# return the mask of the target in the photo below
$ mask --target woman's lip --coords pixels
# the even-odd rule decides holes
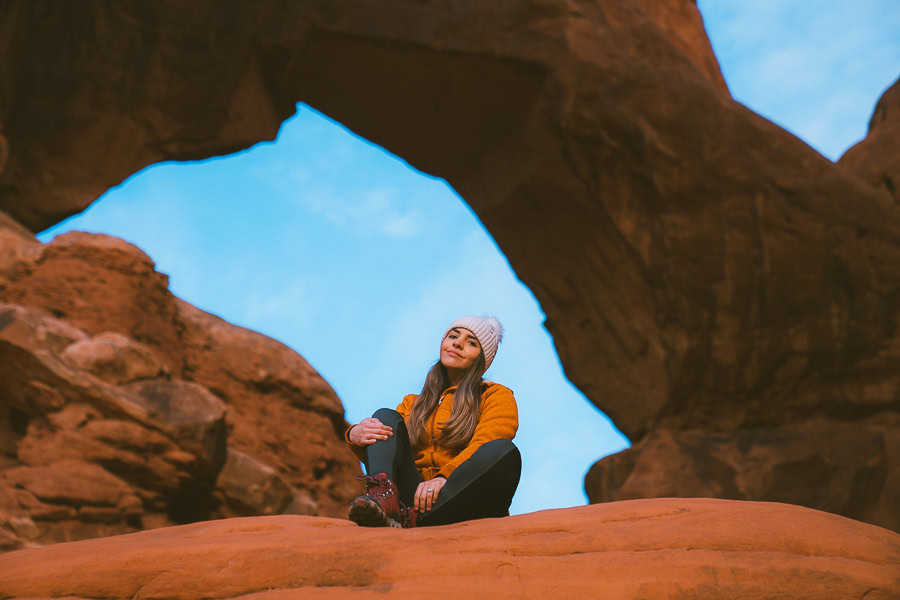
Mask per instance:
[[[462,355],[457,353],[450,350],[446,350],[445,352],[448,352],[446,353],[451,354],[459,358],[463,358],[463,356]]]

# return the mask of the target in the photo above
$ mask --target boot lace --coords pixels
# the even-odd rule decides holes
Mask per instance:
[[[392,483],[389,478],[379,478],[369,475],[356,475],[356,479],[360,481],[365,481],[367,494],[375,498],[379,498],[383,496],[393,494],[391,489]]]

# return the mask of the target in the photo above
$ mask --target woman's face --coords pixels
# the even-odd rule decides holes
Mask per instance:
[[[472,332],[463,328],[453,328],[447,335],[441,343],[440,361],[450,371],[463,371],[469,368],[477,359],[482,352],[480,344]]]

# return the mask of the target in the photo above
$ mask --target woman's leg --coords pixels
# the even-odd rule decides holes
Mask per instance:
[[[431,511],[417,516],[417,526],[441,525],[474,519],[506,516],[521,475],[521,455],[513,443],[505,439],[497,439],[483,445],[453,472],[440,492],[438,499]]]
[[[422,480],[414,462],[407,430],[403,418],[397,411],[385,408],[376,411],[372,416],[393,429],[393,435],[386,440],[381,440],[365,447],[365,462],[367,474],[372,475],[384,473],[395,483],[400,494],[400,499],[407,507],[411,506],[417,486]]]

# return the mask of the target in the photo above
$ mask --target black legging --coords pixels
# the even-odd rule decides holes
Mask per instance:
[[[518,449],[510,440],[497,439],[481,445],[473,455],[454,470],[441,490],[437,500],[430,511],[417,516],[417,526],[443,525],[473,519],[506,516],[519,481],[521,470],[521,457]],[[401,501],[408,507],[412,505],[417,485],[423,481],[414,463],[407,429],[402,416],[395,410],[381,408],[372,416],[393,429],[393,435],[386,440],[380,440],[365,447],[365,463],[368,474],[386,473],[398,486]]]

